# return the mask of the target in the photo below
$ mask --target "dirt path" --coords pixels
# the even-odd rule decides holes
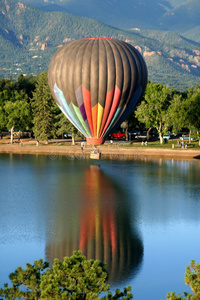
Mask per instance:
[[[112,159],[143,159],[148,157],[155,158],[193,159],[200,159],[200,150],[180,149],[164,149],[145,147],[134,147],[126,148],[119,144],[119,146],[113,145],[106,145],[97,147],[101,153],[102,157],[109,157]],[[81,155],[88,157],[93,149],[93,146],[87,145],[84,149],[82,155],[81,153],[80,143],[77,143],[75,146],[69,145],[53,145],[50,144],[46,145],[45,144],[37,146],[35,141],[26,141],[22,147],[19,143],[10,144],[5,140],[0,140],[0,153],[26,154],[39,154],[48,155],[54,157],[61,155],[72,156],[77,156],[79,159]]]

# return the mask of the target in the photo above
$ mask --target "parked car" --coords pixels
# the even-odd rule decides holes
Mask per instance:
[[[163,137],[163,139],[170,139],[174,137],[176,135],[170,132],[168,134],[164,134]],[[159,137],[158,137],[159,139],[161,138]]]
[[[72,135],[68,133],[64,133],[63,136],[65,139],[72,138]]]
[[[134,131],[132,132],[128,132],[128,134],[130,134],[134,136],[137,136],[141,134],[142,133],[138,131]]]
[[[170,139],[171,137],[171,135],[169,133],[167,136],[167,134],[163,136],[163,139]]]
[[[137,137],[140,133],[141,132],[137,132],[133,131],[135,132],[128,132],[128,138],[129,140],[133,140],[133,139],[137,138]]]
[[[135,138],[138,139],[147,139],[147,132],[144,132],[140,133],[138,135],[137,134]],[[149,138],[151,138],[151,134],[149,134]]]
[[[122,138],[120,139],[126,139],[126,134],[124,133],[119,132],[121,131],[117,131],[117,132],[110,134],[110,138],[113,139],[111,138],[115,139],[120,138],[118,139]]]
[[[189,140],[189,134],[184,134],[179,138],[182,140]],[[191,140],[195,140],[195,137],[191,136]]]

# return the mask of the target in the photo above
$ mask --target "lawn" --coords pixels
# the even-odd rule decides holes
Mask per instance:
[[[173,148],[172,145],[174,144],[174,149],[181,149],[181,140],[173,139],[172,140],[168,140],[168,142],[166,143],[160,144],[160,140],[150,141],[149,141],[147,146],[143,145],[142,144],[142,140],[140,141],[130,141],[129,143],[122,141],[116,140],[112,143],[114,144],[106,143],[105,144],[101,146],[103,146],[107,147],[112,145],[112,148],[119,148],[117,147],[124,148],[140,147],[143,148],[145,147],[167,149],[171,149]],[[187,149],[199,149],[199,141],[191,141],[191,144],[188,143],[190,142],[187,142]],[[177,141],[179,141],[179,145],[178,146]],[[186,143],[184,140],[184,145],[186,145]]]

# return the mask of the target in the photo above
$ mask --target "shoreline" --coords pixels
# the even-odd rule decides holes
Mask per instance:
[[[98,148],[101,153],[102,158],[119,159],[137,159],[152,158],[175,159],[183,160],[188,159],[192,159],[196,160],[200,159],[200,150],[180,149],[170,149],[152,148],[144,147],[124,148],[120,144],[119,147],[115,148],[111,146],[99,146]],[[54,158],[57,156],[76,157],[80,159],[82,157],[89,158],[90,154],[93,149],[93,145],[87,145],[84,149],[82,155],[80,145],[74,145],[76,146],[68,145],[49,145],[51,144],[37,146],[34,144],[30,145],[25,143],[22,147],[18,144],[5,144],[0,143],[0,154],[19,154],[42,155],[48,155]]]

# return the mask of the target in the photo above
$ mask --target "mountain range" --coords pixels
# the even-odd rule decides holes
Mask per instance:
[[[192,37],[195,41],[200,42],[200,0],[126,0],[124,3],[124,0],[84,0],[86,1],[78,0],[21,0],[25,3],[30,4],[44,11],[64,11],[79,16],[83,16],[95,19],[108,25],[125,29],[136,28],[143,29],[166,30],[174,31],[188,38]]]
[[[70,41],[88,37],[109,37],[123,40],[128,42],[137,48],[143,55],[147,64],[149,76],[149,80],[167,85],[180,90],[184,90],[193,85],[199,84],[200,68],[200,42],[186,38],[176,32],[165,30],[151,29],[146,25],[142,29],[138,27],[122,29],[104,24],[96,20],[86,17],[76,16],[67,12],[67,6],[60,11],[49,11],[58,6],[61,7],[61,1],[55,1],[52,3],[34,0],[34,4],[41,8],[34,8],[28,0],[22,2],[18,2],[13,0],[1,0],[0,5],[0,77],[11,77],[15,78],[21,73],[37,74],[47,69],[52,56],[61,46]],[[122,0],[87,0],[87,4],[91,3],[101,5],[106,5],[122,4]],[[186,2],[182,0],[170,0],[163,2],[160,9],[166,8],[167,4],[171,10],[176,2],[178,7]],[[63,0],[62,5],[69,3],[78,2],[80,0]],[[150,3],[150,0],[145,0],[144,3]],[[29,4],[22,3],[29,2]]]

